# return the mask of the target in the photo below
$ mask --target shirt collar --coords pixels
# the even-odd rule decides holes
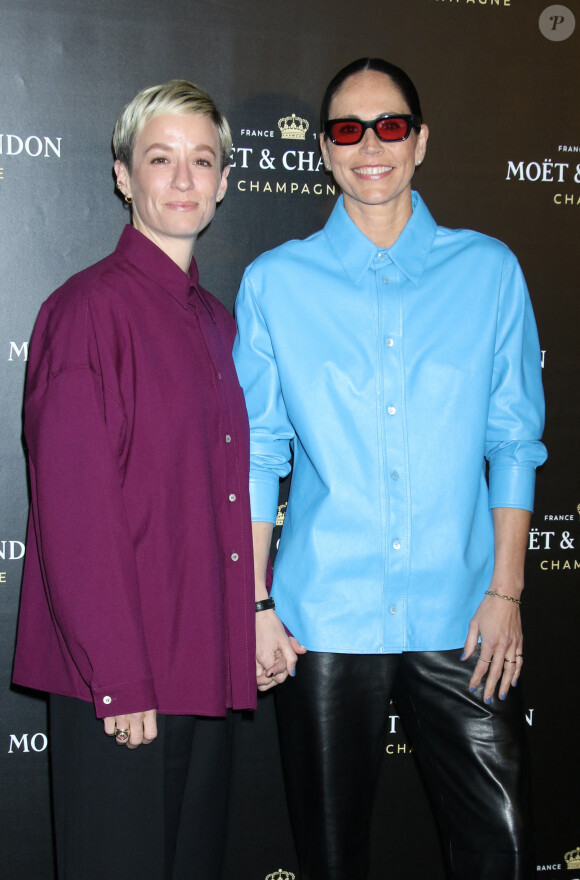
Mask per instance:
[[[161,287],[186,309],[192,301],[201,301],[213,320],[214,316],[207,294],[199,284],[199,275],[197,265],[193,257],[190,266],[189,275],[185,274],[173,260],[153,242],[131,225],[126,225],[116,248],[116,253]]]
[[[325,233],[336,256],[353,282],[358,284],[378,253],[386,249],[378,247],[364,235],[347,213],[342,195],[337,202],[324,229]],[[413,190],[412,195],[413,213],[396,242],[386,251],[392,261],[413,283],[418,284],[421,276],[436,233],[436,224],[420,195]]]

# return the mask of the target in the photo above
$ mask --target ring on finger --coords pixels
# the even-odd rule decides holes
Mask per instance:
[[[523,654],[521,653],[516,653],[516,661],[517,659],[518,658],[523,658]]]
[[[482,655],[478,654],[477,656],[478,660],[480,660],[485,663],[489,665],[493,661],[490,659],[488,660],[480,656]]]
[[[516,658],[512,660],[506,657],[504,660],[505,663],[516,664],[517,662]]]
[[[114,735],[118,742],[123,743],[128,742],[130,732],[130,728],[124,729],[120,729],[115,726]]]

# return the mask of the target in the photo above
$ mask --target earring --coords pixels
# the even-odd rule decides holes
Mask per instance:
[[[132,201],[132,197],[125,194],[124,195],[124,200],[127,205],[131,205],[133,200]]]

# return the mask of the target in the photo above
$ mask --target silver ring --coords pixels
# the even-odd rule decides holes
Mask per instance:
[[[492,660],[488,660],[480,656],[482,655],[478,654],[477,657],[478,659],[487,664],[491,664]]]

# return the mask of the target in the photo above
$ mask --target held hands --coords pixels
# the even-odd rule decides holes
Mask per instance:
[[[483,696],[484,703],[490,704],[499,681],[498,693],[501,700],[506,699],[510,686],[515,687],[521,672],[523,661],[523,637],[519,604],[499,596],[506,596],[504,590],[495,587],[492,580],[491,590],[497,595],[484,597],[469,625],[468,634],[461,660],[468,659],[476,650],[479,658],[469,684],[470,691],[474,692],[487,675]]]
[[[114,736],[116,744],[124,746],[132,750],[143,744],[150,744],[157,736],[156,708],[142,712],[131,714],[107,717],[103,719],[105,733],[109,736]]]
[[[285,681],[288,675],[294,676],[298,655],[306,653],[306,649],[292,636],[288,636],[282,623],[273,610],[259,611],[256,615],[256,670],[258,691],[266,691]]]
[[[306,653],[306,649],[292,636],[288,636],[282,623],[270,603],[266,586],[268,565],[268,556],[272,540],[273,524],[269,522],[254,521],[252,525],[256,586],[255,592],[256,608],[260,604],[262,610],[256,610],[256,673],[258,690],[265,691],[285,681],[288,675],[294,676],[298,655]]]

